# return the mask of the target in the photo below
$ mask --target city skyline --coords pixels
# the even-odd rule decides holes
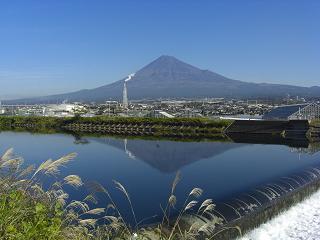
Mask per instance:
[[[319,25],[320,2],[316,1],[271,1],[267,2],[248,0],[240,3],[236,1],[201,1],[201,3],[192,1],[165,1],[149,3],[149,1],[107,3],[103,1],[60,1],[50,2],[28,1],[8,1],[0,3],[0,28],[2,32],[2,40],[0,65],[1,99],[37,96],[60,93],[101,86],[121,79],[163,54],[174,56],[202,69],[208,69],[234,79],[251,82],[262,82],[308,86],[319,85],[319,77],[320,49],[318,45],[320,34],[316,31]]]

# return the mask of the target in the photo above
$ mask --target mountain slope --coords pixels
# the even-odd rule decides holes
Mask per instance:
[[[202,70],[190,65],[170,56],[161,56],[137,72],[131,80],[127,82],[127,86],[129,99],[141,99],[146,98],[150,99],[165,98],[186,98],[209,97],[246,98],[266,97],[270,98],[277,97],[283,97],[288,94],[293,95],[298,95],[302,97],[320,97],[320,87],[300,87],[287,85],[273,84],[263,84],[251,83],[230,79],[216,73],[206,70]],[[104,86],[89,90],[83,90],[71,93],[28,99],[16,100],[13,102],[36,103],[60,102],[64,100],[75,101],[94,101],[101,102],[110,99],[121,99],[124,79],[112,83]]]

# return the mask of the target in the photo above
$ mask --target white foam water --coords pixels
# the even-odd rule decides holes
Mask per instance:
[[[293,239],[306,240],[315,240],[320,239],[320,190],[319,190],[308,198],[280,214],[271,220],[248,233],[239,240],[289,240]]]

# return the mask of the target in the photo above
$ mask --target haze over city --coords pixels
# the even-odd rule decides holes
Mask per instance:
[[[124,78],[163,54],[174,56],[201,69],[208,69],[234,79],[250,82],[262,82],[309,86],[319,85],[320,41],[319,23],[320,19],[320,2],[315,0],[303,1],[294,0],[276,1],[207,1],[99,1],[33,1],[1,1],[0,6],[1,53],[0,66],[0,100],[47,95],[98,87]]]

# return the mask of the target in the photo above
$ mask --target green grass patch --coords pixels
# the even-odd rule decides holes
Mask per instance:
[[[63,211],[62,206],[57,203],[56,205],[52,207],[43,201],[38,201],[34,199],[24,191],[16,189],[11,189],[0,194],[0,217],[1,221],[0,226],[0,238],[3,239],[49,239],[64,239],[61,234],[62,228],[62,219]]]

